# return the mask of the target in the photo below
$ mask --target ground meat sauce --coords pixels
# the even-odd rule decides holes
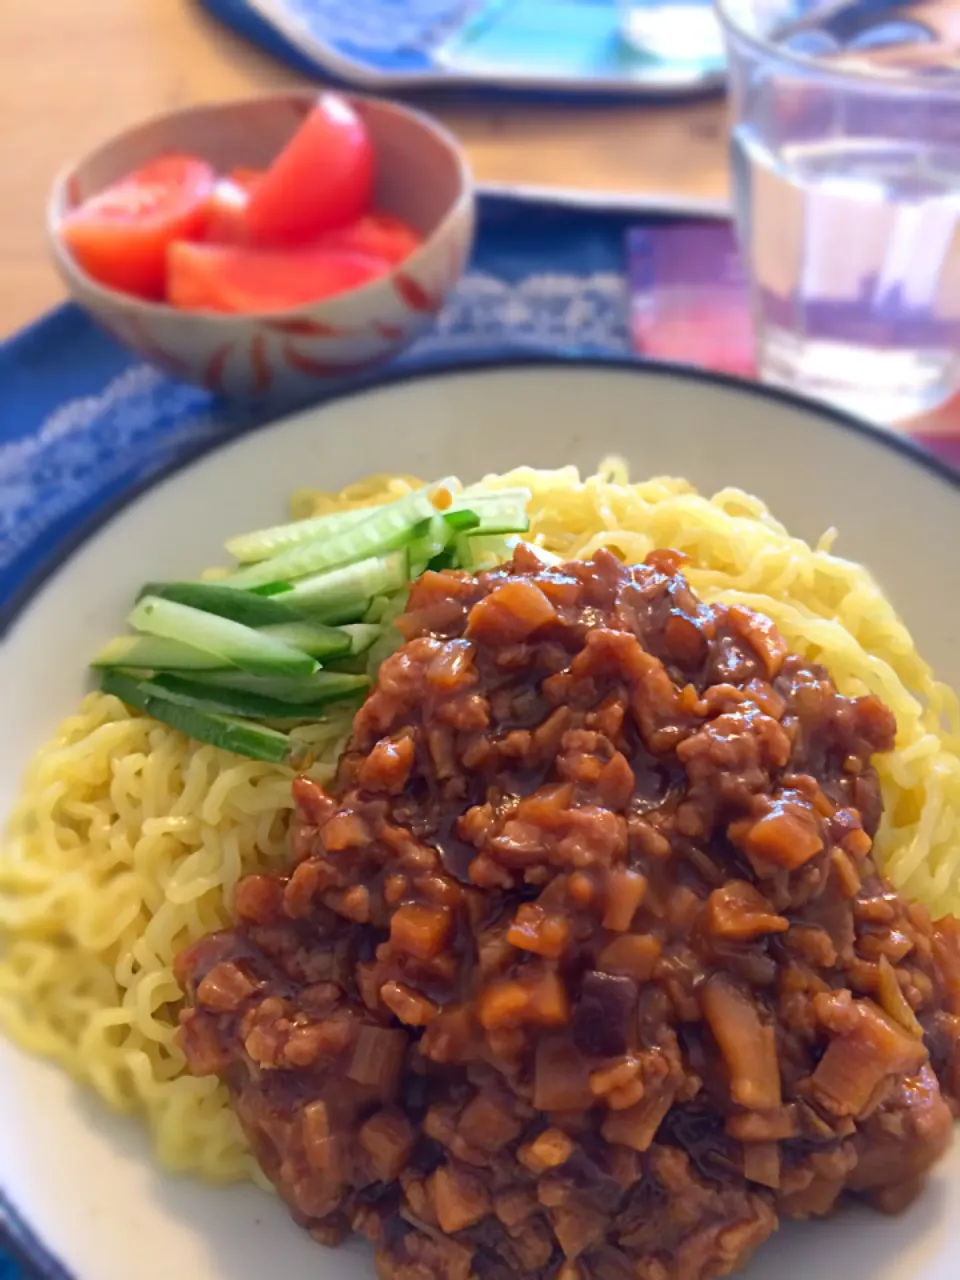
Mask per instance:
[[[848,1193],[895,1211],[911,1199],[946,1146],[960,1083],[960,926],[905,903],[878,874],[869,856],[882,805],[871,756],[893,747],[895,719],[876,697],[842,698],[824,670],[791,654],[769,620],[738,606],[705,606],[690,590],[671,551],[626,568],[610,553],[548,570],[524,547],[509,566],[477,576],[428,572],[414,586],[399,626],[407,643],[382,665],[376,687],[360,709],[332,796],[305,779],[297,782],[290,874],[246,878],[236,892],[237,928],[194,945],[179,962],[193,1007],[183,1015],[182,1042],[193,1071],[221,1075],[259,1160],[301,1224],[330,1244],[354,1229],[373,1241],[383,1280],[503,1280],[519,1275],[566,1280],[704,1280],[736,1269],[785,1217],[825,1215]]]

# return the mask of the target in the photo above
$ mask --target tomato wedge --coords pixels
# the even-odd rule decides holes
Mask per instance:
[[[259,171],[246,169],[235,169],[226,177],[218,178],[207,201],[202,238],[213,243],[230,244],[246,243],[250,238],[246,226],[246,214],[250,193],[263,174]]]
[[[374,169],[373,147],[362,119],[346,99],[337,93],[322,93],[316,104],[285,148],[277,156],[251,194],[245,219],[252,242],[265,246],[281,246],[306,242],[323,232],[353,222],[367,212],[371,203]]]
[[[265,250],[181,241],[170,245],[167,257],[167,298],[172,305],[185,309],[244,314],[287,309],[320,300],[361,286],[389,272],[391,264],[385,259],[347,252],[333,252],[312,247],[296,250]]]
[[[227,176],[231,180],[249,192],[253,187],[263,176],[263,170],[254,169],[249,167],[240,166],[232,169]]]
[[[398,264],[406,259],[422,242],[422,237],[401,219],[385,213],[371,213],[344,227],[326,232],[316,240],[317,246],[333,250],[357,252],[386,259],[393,264]]]
[[[171,242],[198,234],[203,224],[205,207],[215,180],[213,169],[202,160],[184,155],[172,154],[157,158],[89,199],[63,217],[60,229],[63,241],[80,266],[99,283],[146,299],[160,299],[164,296],[166,253]]]

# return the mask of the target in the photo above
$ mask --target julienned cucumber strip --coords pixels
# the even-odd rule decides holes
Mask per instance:
[[[300,621],[304,615],[285,603],[248,592],[240,592],[215,583],[189,582],[149,583],[138,593],[137,599],[154,596],[227,618],[242,624],[255,627]]]
[[[464,569],[472,573],[495,568],[511,558],[512,552],[507,539],[500,535],[486,535],[469,534],[458,536],[455,543],[455,552],[458,564]]]
[[[222,670],[232,668],[232,664],[215,655],[176,641],[152,636],[119,636],[110,640],[92,660],[91,666],[98,669],[123,668],[180,671]]]
[[[451,508],[444,513],[443,518],[451,529],[461,533],[479,527],[481,520],[474,510]]]
[[[323,605],[318,609],[306,605],[302,612],[307,615],[309,621],[316,621],[329,626],[341,626],[345,624],[352,624],[362,620],[366,621],[366,614],[372,602],[369,598],[362,598],[352,601],[346,601],[342,604],[329,606]],[[291,585],[287,590],[293,590]]]
[[[305,680],[279,677],[257,677],[238,671],[234,672],[213,672],[197,676],[194,682],[213,688],[225,688],[249,691],[290,705],[289,715],[297,715],[300,705],[313,706],[356,695],[366,690],[371,682],[365,674],[334,671],[320,671]]]
[[[515,534],[503,535],[492,535],[471,532],[457,536],[454,546],[458,564],[466,570],[475,573],[494,568],[512,558],[517,547],[524,540]],[[563,564],[562,558],[533,543],[525,542],[526,547],[549,569]]]
[[[353,564],[300,579],[280,599],[307,615],[329,624],[334,617],[348,621],[358,621],[363,618],[373,597],[404,588],[409,583],[410,563],[406,548],[384,556],[372,557]]]
[[[330,513],[235,536],[225,543],[226,550],[241,563],[254,563],[270,558],[322,535],[328,535],[356,525],[380,508],[369,506]]]
[[[382,506],[337,511],[236,536],[227,541],[226,548],[241,564],[254,563],[275,557],[286,551],[355,526],[377,511],[384,510]],[[511,501],[525,508],[531,496],[529,489],[519,488],[487,491],[475,486],[472,490],[456,493],[459,485],[449,480],[442,482],[456,494],[445,514],[452,528],[461,532],[481,525],[479,509],[492,504]],[[395,506],[397,501],[383,505]]]
[[[445,570],[460,567],[457,557],[455,549],[451,547],[448,547],[428,561],[426,568],[430,570],[439,572]]]
[[[141,681],[141,687],[151,696],[158,696],[180,704],[215,714],[248,717],[258,720],[315,719],[322,717],[329,703],[340,697],[350,696],[354,691],[350,688],[341,690],[339,694],[333,691],[325,697],[294,704],[265,694],[259,690],[214,685],[173,675],[158,674]]]
[[[281,642],[305,653],[318,660],[322,660],[347,654],[351,651],[352,645],[351,635],[342,630],[315,621],[300,621],[262,628],[258,634]]]
[[[225,581],[226,585],[238,588],[248,588],[276,582],[294,580],[325,570],[347,565],[406,545],[417,525],[436,513],[427,489],[414,492],[385,507],[375,508],[366,519],[328,536],[322,535],[309,542],[296,546],[269,559],[241,569]],[[288,592],[285,603],[293,603]]]
[[[378,624],[359,623],[342,627],[342,630],[349,635],[351,644],[350,655],[360,655],[368,651],[373,645],[379,636],[382,629]]]
[[[410,576],[415,579],[420,575],[431,561],[446,550],[455,534],[455,529],[444,516],[438,513],[425,523],[425,528],[409,543],[410,569]]]
[[[314,621],[303,621],[262,629],[261,633],[290,645],[319,660],[323,664],[335,658],[363,653],[372,646],[380,632],[380,625],[360,623],[339,627],[333,627]]]
[[[139,601],[129,616],[129,625],[148,634],[182,642],[218,656],[225,662],[255,674],[292,676],[309,675],[317,669],[317,662],[308,655],[279,640],[225,618],[168,600],[149,596]]]
[[[288,760],[292,745],[287,735],[255,723],[177,703],[165,697],[152,696],[142,683],[114,672],[104,672],[100,685],[104,691],[195,739],[250,758],[282,763]]]
[[[518,497],[506,490],[503,494],[488,495],[488,500],[481,502],[476,500],[470,511],[475,521],[470,525],[453,525],[459,533],[491,534],[496,533],[527,532],[530,523],[527,511],[527,503],[530,496],[527,491],[523,491],[523,496]],[[459,513],[455,511],[446,513],[448,521],[456,518]]]

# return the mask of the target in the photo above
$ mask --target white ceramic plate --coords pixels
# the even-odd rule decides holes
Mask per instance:
[[[0,650],[0,813],[7,809],[28,754],[75,705],[83,689],[85,657],[120,626],[134,592],[145,579],[188,577],[217,558],[225,536],[281,518],[287,493],[306,482],[333,488],[373,470],[397,470],[433,477],[452,472],[466,479],[524,462],[547,466],[575,463],[588,472],[608,451],[625,455],[636,474],[681,473],[706,490],[732,483],[757,492],[796,533],[812,539],[833,523],[841,529],[840,550],[872,567],[942,676],[960,688],[960,620],[956,552],[960,539],[960,481],[890,437],[783,397],[724,380],[654,368],[533,363],[394,380],[239,438],[154,485],[99,529],[20,607]],[[47,1280],[63,1275],[55,1256],[77,1280],[216,1280],[372,1280],[372,1260],[361,1245],[327,1253],[293,1225],[277,1201],[251,1188],[216,1189],[157,1171],[138,1123],[116,1117],[53,1068],[0,1041],[0,1190],[37,1238],[29,1245]],[[960,1268],[960,1238],[950,1228],[960,1215],[960,1142],[918,1203],[897,1220],[854,1211],[829,1222],[786,1228],[766,1245],[749,1272],[749,1280],[836,1280],[954,1280]]]

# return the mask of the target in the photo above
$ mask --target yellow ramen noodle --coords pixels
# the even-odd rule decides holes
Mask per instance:
[[[172,971],[179,948],[228,921],[232,890],[243,873],[282,862],[291,803],[289,771],[200,745],[101,694],[92,694],[32,761],[0,862],[0,1026],[22,1046],[57,1061],[112,1105],[147,1117],[162,1165],[224,1181],[258,1174],[221,1084],[188,1076],[174,1036],[182,999]],[[894,885],[938,914],[960,911],[960,723],[955,695],[934,680],[903,625],[865,568],[832,555],[830,533],[814,549],[789,535],[757,499],[731,488],[706,499],[682,481],[662,478],[632,485],[622,464],[612,460],[583,482],[573,467],[551,472],[523,468],[482,482],[488,488],[527,485],[532,491],[530,539],[566,557],[586,556],[605,545],[634,562],[656,547],[674,547],[689,555],[688,578],[703,600],[746,603],[774,618],[791,647],[827,666],[842,692],[878,694],[898,718],[897,750],[878,761],[886,809],[875,852]],[[295,517],[391,500],[419,482],[410,477],[377,476],[334,495],[302,491],[292,499]],[[314,731],[320,776],[333,768],[348,726],[343,715]]]

